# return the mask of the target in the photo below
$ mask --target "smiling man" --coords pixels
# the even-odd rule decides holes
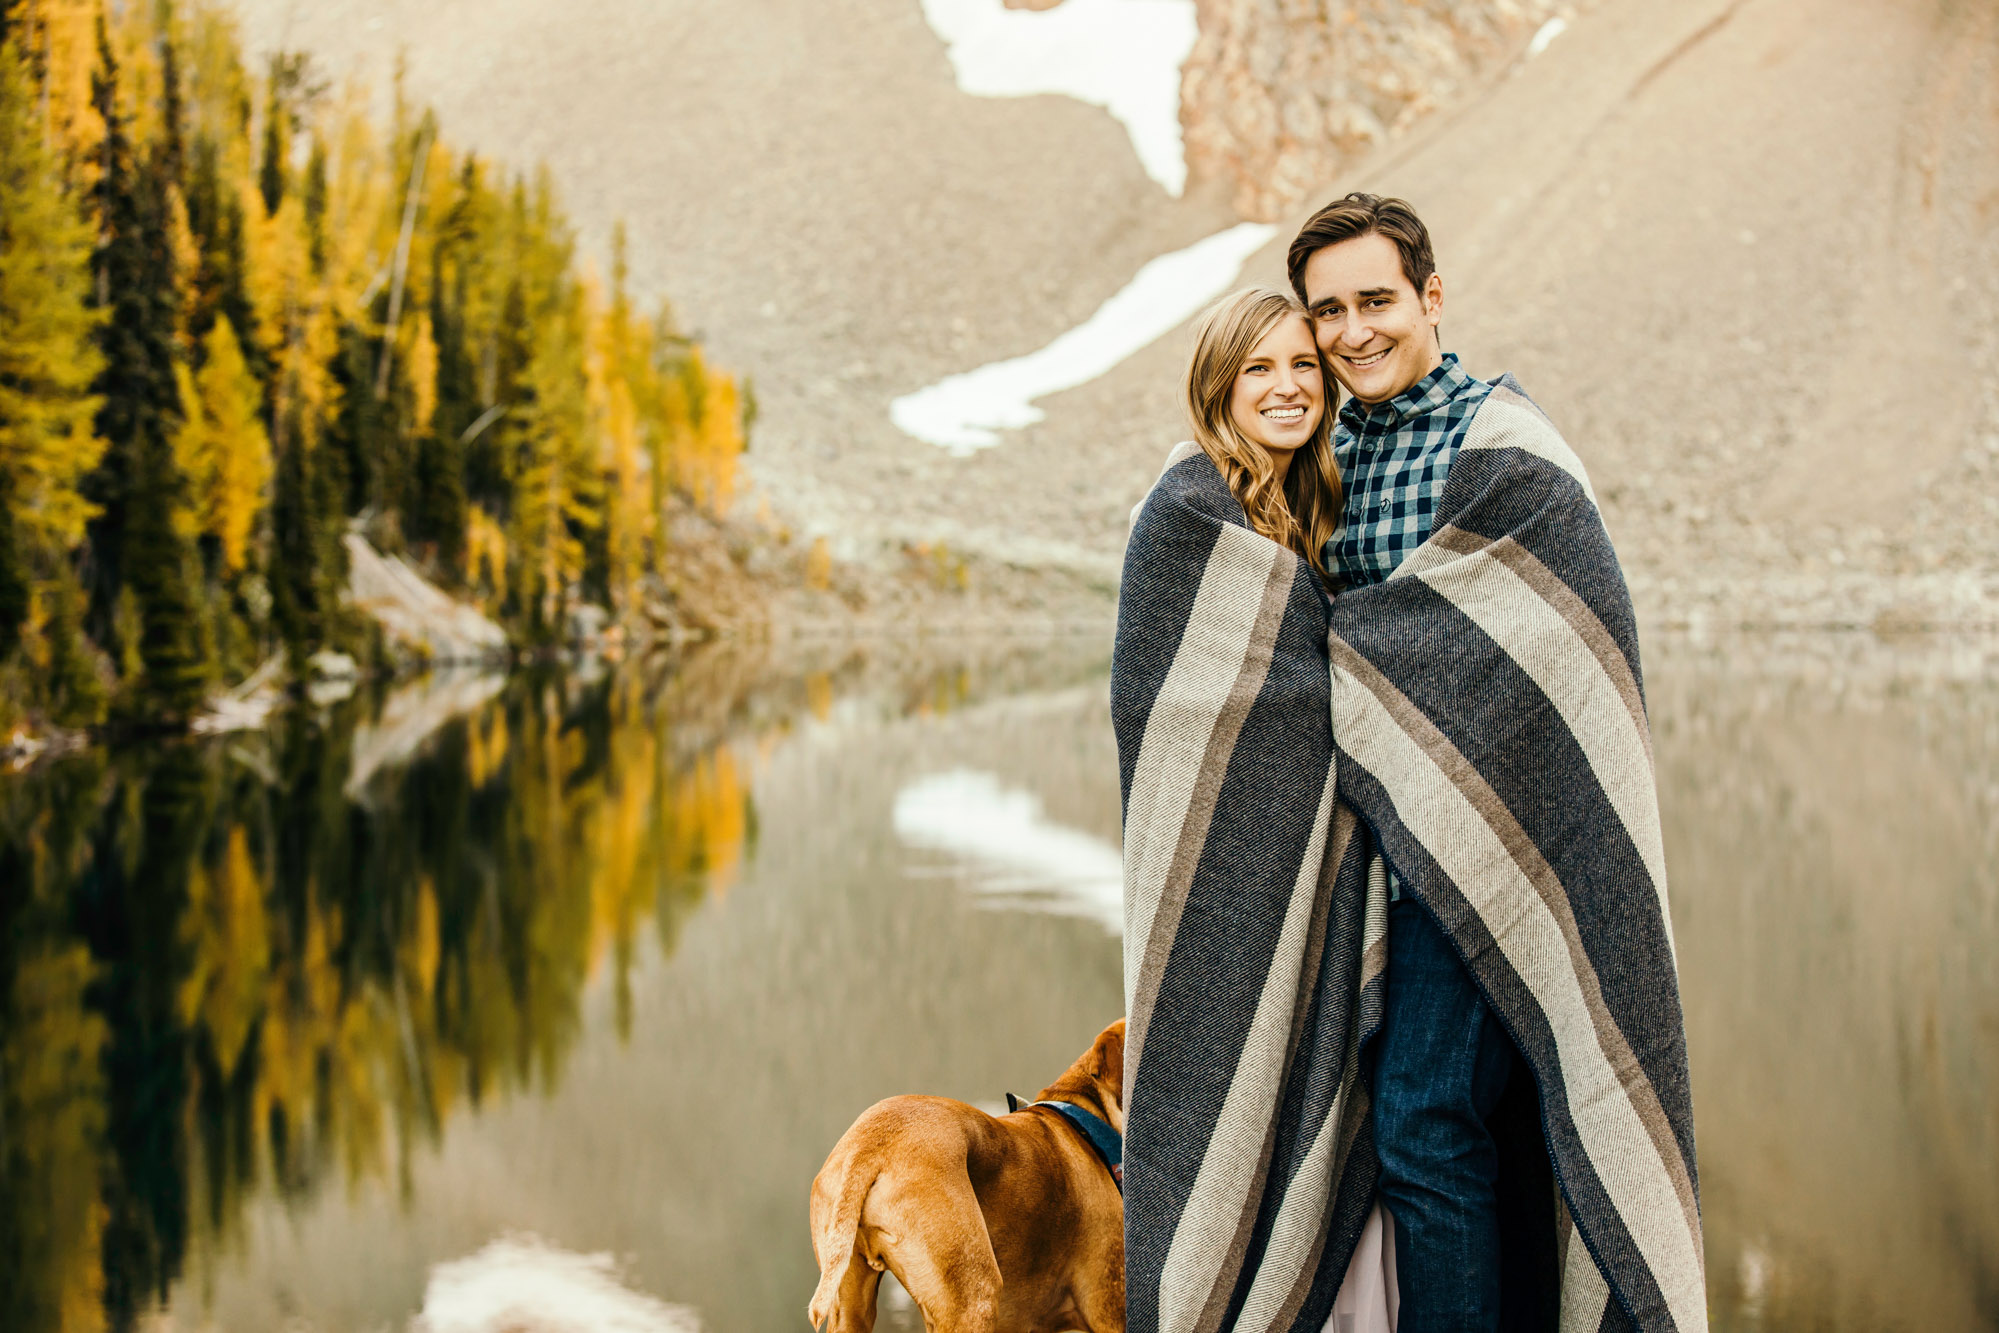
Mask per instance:
[[[1353,396],[1339,413],[1334,449],[1346,500],[1323,562],[1336,585],[1328,634],[1339,803],[1357,814],[1386,870],[1387,948],[1379,1027],[1366,1036],[1378,1197],[1393,1216],[1400,1333],[1706,1328],[1690,1101],[1649,741],[1630,600],[1581,461],[1511,376],[1481,382],[1439,346],[1444,292],[1427,229],[1405,201],[1354,192],[1318,211],[1289,247],[1288,270],[1328,368]]]
[[[1303,228],[1289,249],[1289,278],[1312,318],[1317,345],[1333,373],[1352,395],[1338,415],[1334,450],[1346,497],[1343,518],[1325,553],[1325,567],[1345,589],[1380,584],[1430,536],[1453,462],[1491,385],[1469,375],[1439,345],[1444,292],[1427,229],[1406,202],[1355,192],[1323,208]],[[1479,1333],[1500,1327],[1501,1291],[1497,1148],[1489,1124],[1520,1057],[1448,938],[1390,867],[1389,960],[1382,1026],[1375,1042],[1374,1136],[1381,1164],[1380,1195],[1395,1219],[1402,1327],[1412,1333]]]
[[[1312,316],[1317,341],[1331,371],[1352,396],[1339,414],[1335,451],[1347,498],[1345,522],[1325,563],[1350,586],[1380,582],[1391,574],[1401,558],[1427,538],[1454,456],[1477,409],[1492,387],[1460,369],[1457,358],[1441,351],[1438,329],[1443,309],[1443,291],[1427,229],[1407,203],[1355,192],[1322,209],[1304,226],[1288,252],[1291,283]]]

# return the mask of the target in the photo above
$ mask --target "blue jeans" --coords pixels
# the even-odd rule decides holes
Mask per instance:
[[[1390,906],[1385,1013],[1375,1044],[1374,1136],[1381,1164],[1380,1195],[1394,1217],[1400,1307],[1397,1333],[1490,1333],[1500,1327],[1500,1242],[1497,1195],[1498,1153],[1487,1125],[1519,1056],[1447,937],[1421,905],[1407,896]]]

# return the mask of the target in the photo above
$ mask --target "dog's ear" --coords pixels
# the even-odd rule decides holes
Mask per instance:
[[[1121,1110],[1124,1100],[1123,1077],[1123,1060],[1126,1020],[1120,1018],[1106,1028],[1099,1036],[1091,1052],[1092,1076],[1111,1092]]]

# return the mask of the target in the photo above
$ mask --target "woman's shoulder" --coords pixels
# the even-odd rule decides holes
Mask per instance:
[[[1157,478],[1147,493],[1131,511],[1130,524],[1135,530],[1145,512],[1156,506],[1163,512],[1186,511],[1237,524],[1246,523],[1239,504],[1219,471],[1198,444],[1192,441],[1181,441],[1169,451]]]

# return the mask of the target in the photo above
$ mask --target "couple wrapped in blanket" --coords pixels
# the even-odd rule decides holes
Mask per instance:
[[[1355,193],[1320,210],[1290,247],[1291,293],[1253,289],[1223,300],[1200,323],[1185,390],[1196,439],[1176,449],[1137,512],[1124,562],[1112,683],[1125,815],[1125,1223],[1127,1327],[1134,1333],[1706,1329],[1704,1274],[1689,1083],[1649,733],[1631,602],[1582,464],[1541,410],[1510,377],[1481,382],[1440,351],[1443,290],[1425,228],[1405,202]]]

